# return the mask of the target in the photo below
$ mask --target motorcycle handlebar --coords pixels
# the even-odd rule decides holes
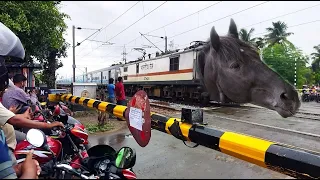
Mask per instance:
[[[78,172],[69,165],[67,164],[56,164],[54,167],[58,169],[67,171],[72,173],[76,176],[82,179],[100,179],[100,177],[98,176],[93,175],[89,176],[84,175]],[[120,177],[116,176],[111,176],[111,179],[117,179]]]
[[[58,126],[60,127],[56,126],[51,129],[54,131],[60,131],[58,130],[63,131],[64,131],[65,133],[66,129],[60,126]]]
[[[78,172],[69,165],[67,164],[58,164],[54,166],[56,167],[55,168],[61,169],[62,170],[66,170],[73,173],[75,175],[83,179],[97,179],[95,178],[91,178]]]

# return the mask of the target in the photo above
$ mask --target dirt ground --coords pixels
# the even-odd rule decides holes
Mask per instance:
[[[74,116],[74,117],[86,126],[90,126],[97,125],[98,123],[98,111],[92,110],[88,111],[78,112],[76,112]],[[107,113],[106,118],[106,125],[108,128],[102,132],[100,131],[101,132],[89,133],[92,134],[100,134],[111,133],[122,129],[127,128],[127,126],[126,121],[120,121],[115,118],[109,118],[109,116]]]

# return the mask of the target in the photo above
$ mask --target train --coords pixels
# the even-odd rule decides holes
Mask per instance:
[[[202,87],[199,77],[195,67],[195,61],[197,60],[198,54],[206,42],[196,41],[195,44],[183,49],[180,49],[159,55],[158,53],[153,59],[149,55],[149,59],[143,58],[123,64],[112,65],[112,66],[98,70],[93,71],[83,75],[77,76],[75,82],[80,83],[86,82],[97,83],[98,87],[97,89],[106,88],[109,78],[114,78],[116,81],[121,75],[125,88],[126,96],[132,96],[139,90],[143,90],[147,93],[149,97],[156,98],[161,98],[174,100],[195,101],[199,102],[205,99],[204,90]],[[62,87],[71,86],[72,78],[67,79],[61,79],[56,81],[57,87]]]

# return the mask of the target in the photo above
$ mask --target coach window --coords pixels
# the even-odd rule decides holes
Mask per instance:
[[[136,72],[138,75],[139,71],[139,64],[140,63],[136,64]]]
[[[124,80],[127,80],[127,76],[124,76]]]
[[[179,57],[172,57],[174,58],[170,58],[170,71],[174,71],[179,70]]]
[[[124,72],[127,72],[128,71],[128,67],[124,67]]]

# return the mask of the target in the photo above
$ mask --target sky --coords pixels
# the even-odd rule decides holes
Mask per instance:
[[[75,42],[80,42],[88,38],[88,39],[75,48],[76,71],[76,75],[83,74],[86,66],[88,72],[107,67],[114,63],[122,61],[124,46],[127,54],[126,57],[127,61],[135,60],[143,55],[132,48],[138,48],[145,47],[146,53],[154,55],[155,52],[160,50],[164,51],[165,45],[164,40],[158,37],[163,36],[168,36],[168,49],[175,48],[185,48],[193,41],[201,40],[206,41],[209,37],[210,31],[213,25],[220,36],[227,34],[231,18],[233,18],[239,30],[243,28],[249,29],[254,27],[253,37],[261,36],[266,34],[266,28],[272,26],[272,22],[281,21],[285,22],[289,27],[287,31],[295,33],[287,39],[299,48],[307,55],[312,54],[314,46],[320,44],[320,19],[319,15],[320,7],[320,2],[314,1],[62,1],[60,7],[60,11],[69,15],[70,19],[64,20],[68,26],[68,30],[64,36],[67,42],[71,45],[67,53],[68,57],[61,59],[64,66],[56,71],[58,78],[72,78],[72,63],[73,59],[72,42],[72,26],[84,28],[75,30]],[[151,36],[145,36],[158,47],[156,49],[149,41],[138,33],[153,35]],[[87,37],[96,32],[91,38]]]

